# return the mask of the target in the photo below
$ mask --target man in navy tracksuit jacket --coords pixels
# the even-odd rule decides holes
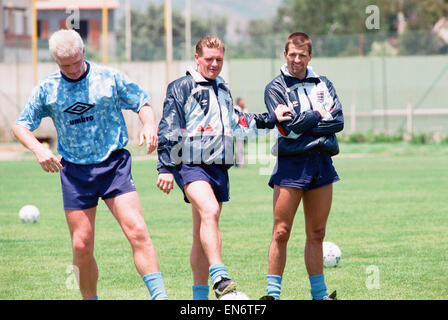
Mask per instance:
[[[288,105],[293,111],[292,119],[278,125],[278,140],[272,151],[278,157],[276,166],[269,182],[274,191],[274,224],[268,259],[267,292],[267,299],[280,299],[282,276],[286,262],[286,249],[296,211],[302,199],[304,208],[306,236],[305,253],[305,263],[309,276],[312,299],[335,299],[335,293],[328,296],[323,275],[323,264],[322,243],[324,238],[326,224],[332,203],[332,186],[339,178],[333,166],[331,156],[336,155],[339,151],[335,133],[342,130],[344,125],[342,107],[333,85],[326,77],[318,75],[308,64],[312,57],[312,41],[306,34],[298,32],[290,35],[286,43],[284,54],[286,63],[281,69],[281,73],[265,87],[265,104],[269,111],[279,104]]]
[[[159,161],[157,167],[159,174],[157,186],[167,194],[173,187],[173,179],[183,191],[185,201],[191,203],[193,214],[193,242],[190,259],[193,275],[193,300],[209,299],[208,275],[210,274],[214,292],[218,298],[236,289],[236,284],[228,275],[221,258],[221,239],[218,224],[222,203],[229,200],[228,168],[233,164],[233,136],[246,137],[251,134],[257,133],[259,129],[273,129],[278,122],[292,119],[284,113],[292,112],[287,105],[273,106],[271,113],[253,114],[240,112],[234,109],[231,94],[225,82],[219,75],[223,65],[224,43],[216,37],[207,36],[197,43],[195,57],[197,68],[188,70],[186,75],[169,84],[163,110],[163,115],[159,125],[158,142],[158,155]]]

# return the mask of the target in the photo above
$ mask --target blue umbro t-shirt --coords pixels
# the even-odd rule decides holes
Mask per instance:
[[[89,62],[86,73],[79,79],[75,81],[68,79],[60,72],[52,73],[42,80],[34,89],[16,123],[34,131],[40,124],[43,117],[51,117],[56,128],[58,140],[58,151],[66,161],[78,164],[90,164],[99,163],[107,159],[112,152],[125,146],[128,141],[128,135],[122,110],[127,109],[136,112],[151,98],[140,86],[133,82],[123,73],[113,68]]]

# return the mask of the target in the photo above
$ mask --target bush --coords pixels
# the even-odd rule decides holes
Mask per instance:
[[[427,144],[433,141],[432,136],[432,135],[425,133],[421,133],[419,134],[414,134],[409,141],[412,144]]]
[[[421,133],[410,135],[408,135],[403,132],[399,132],[390,134],[383,132],[375,133],[370,131],[365,133],[357,132],[350,133],[346,134],[342,134],[338,135],[338,139],[340,142],[351,143],[391,143],[402,142],[402,141],[417,145],[422,144],[448,144],[448,135],[439,133]]]
[[[342,139],[346,141],[344,142],[355,143],[360,143],[367,142],[367,140],[364,134],[356,132],[352,133],[350,133],[347,137],[347,139]]]
[[[403,134],[401,133],[394,134],[380,133],[372,134],[368,134],[368,142],[377,143],[390,143],[403,141]]]
[[[448,144],[448,135],[445,135],[440,141],[441,144]]]
[[[341,142],[356,143],[387,143],[398,142],[403,141],[403,134],[401,133],[392,134],[382,133],[375,133],[370,131],[366,133],[356,132],[350,133],[347,135],[341,135],[339,138]]]

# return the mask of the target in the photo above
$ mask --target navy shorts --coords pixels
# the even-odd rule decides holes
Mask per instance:
[[[230,200],[229,191],[229,187],[228,168],[224,166],[212,164],[209,165],[205,164],[181,164],[179,168],[174,173],[174,177],[177,184],[183,192],[185,202],[190,203],[184,191],[184,185],[198,180],[207,181],[211,186],[218,202],[226,202]]]
[[[101,163],[88,165],[73,164],[62,159],[61,162],[64,168],[60,171],[64,209],[87,209],[97,206],[99,197],[106,199],[115,197],[122,194],[136,190],[131,173],[131,157],[129,151],[122,149],[113,152],[108,159]]]
[[[301,155],[278,157],[277,163],[268,185],[272,188],[276,185],[281,186],[298,188],[304,190],[304,191],[321,187],[328,184],[331,184],[340,180],[333,164],[331,157],[328,155],[315,152],[311,152],[313,153]]]

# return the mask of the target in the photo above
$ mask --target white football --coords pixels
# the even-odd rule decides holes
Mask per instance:
[[[341,251],[339,247],[335,244],[331,242],[323,242],[323,263],[324,267],[336,267],[339,263],[341,259]]]
[[[23,223],[35,223],[39,220],[40,214],[40,213],[37,207],[33,205],[26,205],[20,209],[19,213],[19,217]]]
[[[221,300],[250,300],[248,296],[244,293],[243,292],[233,291],[235,292],[230,292],[224,295],[219,299]]]

